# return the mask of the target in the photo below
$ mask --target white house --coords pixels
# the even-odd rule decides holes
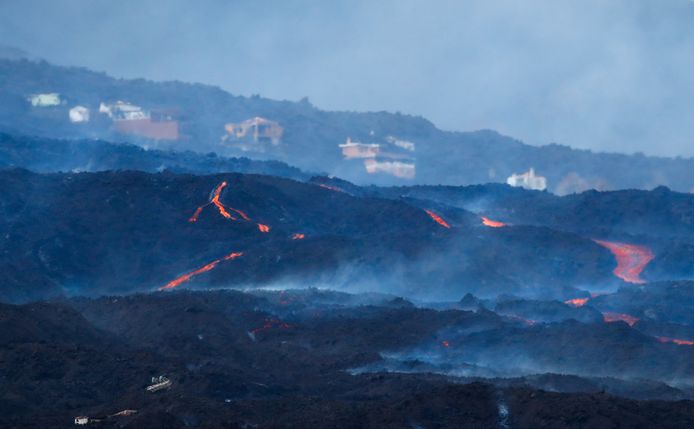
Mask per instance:
[[[521,174],[513,174],[507,178],[507,184],[514,187],[521,187],[527,189],[543,191],[547,188],[547,181],[545,177],[541,176],[536,176],[533,167],[529,171]]]
[[[400,139],[396,137],[390,135],[386,137],[386,141],[400,148],[404,149],[408,151],[413,152],[415,151],[415,143],[414,143],[410,141]]]
[[[35,107],[44,107],[57,106],[61,104],[61,99],[59,93],[43,93],[39,94],[35,94],[28,97],[27,100]]]
[[[83,106],[75,106],[69,110],[69,117],[70,121],[74,123],[78,123],[89,122],[90,117],[90,113],[89,109]]]
[[[149,113],[144,111],[140,106],[121,101],[107,104],[105,103],[100,103],[99,112],[107,114],[113,121],[128,120],[140,120],[147,119],[150,117]]]

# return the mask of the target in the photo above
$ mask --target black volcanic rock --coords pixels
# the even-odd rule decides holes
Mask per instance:
[[[642,286],[626,286],[619,289],[613,294],[597,296],[589,301],[591,305],[603,311],[610,311],[629,314],[641,319],[649,320],[654,322],[677,323],[694,327],[694,314],[691,310],[694,304],[694,281],[673,281],[652,283]]]
[[[155,173],[167,170],[182,173],[204,174],[230,172],[264,174],[290,178],[298,180],[307,180],[310,176],[296,168],[277,161],[263,161],[244,158],[225,158],[214,153],[202,154],[188,151],[181,152],[147,149],[131,144],[115,144],[100,140],[64,140],[26,136],[17,136],[0,132],[0,168],[22,168],[37,172],[49,172],[69,171],[90,172],[112,170],[135,170]]]
[[[304,303],[312,312],[277,316],[286,309],[280,292],[263,292],[264,297],[231,291],[180,292],[91,299],[81,298],[55,303],[40,303],[18,306],[0,305],[0,379],[4,384],[0,396],[0,427],[62,427],[70,425],[75,415],[104,416],[103,427],[204,428],[233,427],[405,427],[409,426],[490,428],[499,425],[502,405],[509,411],[505,419],[512,427],[573,426],[619,421],[621,427],[678,427],[671,424],[688,424],[694,417],[691,401],[634,401],[603,394],[549,393],[499,380],[499,386],[416,372],[432,365],[410,363],[411,374],[378,372],[350,375],[349,368],[381,361],[381,353],[432,344],[457,356],[452,336],[450,348],[441,346],[442,335],[470,330],[468,348],[480,344],[473,337],[488,334],[490,351],[496,351],[495,330],[516,329],[493,314],[362,305],[358,296],[339,298],[352,304],[336,307],[333,303],[322,304],[329,292],[306,293]],[[626,329],[618,325],[598,330],[594,326],[571,323],[554,326],[566,335],[594,332],[592,341],[610,343],[610,332]],[[599,380],[562,379],[551,375],[527,379],[531,383],[590,390]],[[172,380],[171,388],[155,393],[145,392],[150,376],[165,375]],[[560,351],[565,345],[556,333],[544,334],[546,346],[537,352],[546,353],[550,345]],[[525,342],[530,346],[538,346],[534,328],[529,328]],[[130,417],[111,416],[125,408],[139,411]],[[658,342],[643,342],[643,346],[662,353]],[[674,394],[661,386],[663,396]],[[585,352],[574,355],[579,362]],[[577,348],[588,344],[579,340]]]
[[[519,316],[531,320],[545,322],[558,322],[571,319],[586,323],[592,323],[601,322],[603,318],[602,314],[591,306],[573,307],[563,303],[556,301],[518,300],[504,300],[496,304],[494,311],[500,314]]]
[[[647,281],[694,279],[694,268],[689,261],[694,260],[694,220],[691,215],[694,210],[694,194],[673,192],[663,186],[652,191],[626,190],[603,192],[591,191],[560,197],[545,192],[531,191],[498,184],[489,184],[460,187],[446,186],[422,186],[383,188],[371,188],[378,195],[394,199],[407,198],[455,207],[513,225],[543,226],[556,231],[570,232],[589,239],[599,239],[629,244],[645,246],[656,256],[644,269],[641,277]],[[606,285],[597,285],[600,290]]]
[[[461,340],[464,347],[456,351],[465,362],[476,364],[483,363],[494,368],[530,372],[545,372],[568,373],[586,376],[616,376],[626,378],[637,378],[649,374],[648,378],[659,380],[679,380],[684,384],[691,384],[694,371],[694,348],[661,343],[656,338],[645,335],[623,322],[609,323],[583,324],[573,320],[555,324],[510,328],[506,327],[497,330],[470,334]]]
[[[610,281],[613,257],[598,245],[582,237],[545,228],[525,227],[487,229],[462,217],[449,229],[438,224],[421,208],[400,200],[353,196],[314,185],[270,176],[231,174],[196,176],[168,172],[153,174],[132,171],[66,174],[37,174],[17,169],[0,172],[0,237],[0,266],[6,267],[0,286],[0,299],[18,301],[60,295],[114,293],[154,290],[180,275],[213,263],[214,269],[193,277],[185,286],[235,286],[266,285],[275,282],[297,287],[325,284],[363,290],[369,282],[370,289],[415,297],[443,299],[468,291],[489,295],[506,292],[564,297],[578,284]],[[220,192],[220,202],[246,213],[251,220],[232,221],[223,217],[213,204],[206,205],[195,222],[188,221],[198,207],[208,204],[213,190],[224,181],[229,184]],[[268,234],[259,231],[258,222],[270,226]],[[223,259],[232,252],[244,253],[234,260]],[[544,252],[534,252],[532,247],[542,247]]]
[[[383,188],[379,191],[381,195],[393,197],[405,196],[433,201],[479,213],[511,224],[540,225],[560,230],[592,235],[597,238],[608,236],[623,237],[647,235],[675,238],[694,238],[694,220],[691,216],[694,206],[694,194],[673,192],[664,187],[649,191],[632,189],[606,192],[589,191],[561,197],[545,192],[531,191],[498,184],[467,186],[423,186]]]
[[[565,401],[563,394],[525,389],[514,389],[509,394],[509,405],[513,427],[524,428],[552,427],[557,428],[639,428],[654,427],[675,429],[693,426],[694,422],[687,402],[635,401],[611,397],[605,394],[573,394],[570,401]]]

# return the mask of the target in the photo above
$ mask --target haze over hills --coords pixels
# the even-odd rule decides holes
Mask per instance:
[[[237,158],[220,157],[213,153],[203,154],[191,151],[179,152],[150,149],[146,150],[139,146],[131,144],[115,144],[99,140],[69,140],[22,136],[14,136],[0,132],[0,168],[23,168],[38,172],[89,172],[111,170],[134,170],[152,172],[170,171],[202,174],[232,171],[236,172],[265,174],[303,180],[310,178],[310,174],[281,162],[254,160],[245,157]]]
[[[317,171],[338,176],[360,184],[438,184],[461,185],[490,182],[505,182],[508,176],[535,168],[537,174],[546,177],[549,191],[564,194],[595,188],[604,190],[629,188],[650,189],[662,185],[685,193],[694,189],[694,160],[597,153],[555,145],[534,147],[492,131],[448,132],[439,130],[424,118],[381,112],[366,113],[321,111],[305,100],[298,102],[276,101],[263,98],[234,96],[217,88],[200,84],[117,79],[81,68],[58,67],[41,61],[15,60],[0,60],[0,129],[12,134],[67,139],[97,138],[112,141],[136,143],[148,147],[280,160],[308,171]],[[230,133],[228,125],[272,127],[266,140],[236,138],[247,129],[236,128]],[[70,122],[69,111],[79,105],[90,112],[88,122],[78,115],[77,122]],[[58,100],[46,99],[33,106],[27,98],[33,95],[58,93]],[[243,121],[259,117],[271,122],[246,125]],[[349,143],[361,145],[352,151],[337,145]],[[125,112],[133,106],[141,110]],[[116,105],[119,100],[129,104]]]
[[[443,428],[448,427],[495,428],[694,427],[694,194],[694,160],[594,153],[553,145],[534,148],[492,131],[444,132],[422,118],[384,112],[324,112],[308,103],[239,97],[202,84],[114,79],[102,73],[16,58],[0,63],[0,427],[61,427],[71,423],[130,428],[281,428],[288,427]],[[504,183],[507,176],[532,168],[536,171]]]

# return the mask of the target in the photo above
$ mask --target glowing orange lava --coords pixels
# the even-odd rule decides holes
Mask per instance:
[[[203,207],[198,207],[195,211],[193,215],[190,217],[188,221],[192,223],[197,221],[198,218],[203,209]]]
[[[496,228],[505,227],[506,225],[504,222],[491,220],[490,219],[485,217],[481,217],[483,224],[488,227]]]
[[[223,259],[226,260],[232,260],[237,258],[243,255],[243,252],[232,252],[224,257]]]
[[[234,252],[227,255],[220,259],[217,259],[207,264],[202,267],[190,272],[180,276],[163,286],[159,288],[160,292],[162,290],[172,289],[188,281],[192,278],[200,274],[210,271],[216,267],[222,260],[229,260],[236,259],[244,254],[241,252]]]
[[[171,289],[176,287],[185,282],[189,281],[193,277],[202,273],[207,272],[211,270],[217,266],[220,260],[216,260],[209,263],[200,268],[188,273],[181,276],[168,283],[164,286],[160,287],[159,290]]]
[[[630,326],[634,326],[639,320],[638,318],[627,314],[610,312],[603,312],[603,318],[604,322],[609,323],[621,321],[626,322]]]
[[[594,240],[595,242],[611,251],[617,260],[617,266],[613,271],[615,276],[629,283],[644,284],[645,282],[640,275],[649,262],[655,258],[654,254],[648,247],[636,245],[598,240]]]
[[[574,298],[576,299],[572,299],[565,301],[564,302],[564,303],[575,307],[580,307],[585,305],[589,300],[589,298]]]
[[[236,220],[227,211],[224,205],[220,201],[220,195],[223,188],[227,186],[227,181],[223,181],[216,189],[214,195],[211,201],[211,203],[215,205],[218,209],[219,213],[224,217],[229,219]]]
[[[296,233],[291,236],[292,240],[301,240],[305,238],[305,234],[301,233]]]
[[[673,343],[679,345],[683,345],[692,346],[694,345],[694,341],[678,339],[668,337],[664,337],[660,336],[661,337],[656,337],[660,342],[667,343]]]
[[[239,220],[229,212],[237,213],[244,221],[251,221],[251,218],[244,212],[235,208],[225,206],[220,200],[223,189],[227,186],[227,182],[223,181],[215,188],[210,201],[206,204],[197,208],[188,221],[192,223],[197,222],[199,216],[206,206],[214,205],[222,217],[235,221]],[[221,262],[235,259],[243,255],[243,252],[234,252],[213,261],[195,270],[180,276],[158,289],[161,290],[172,289],[188,281],[192,278],[198,275],[209,271],[213,269]],[[258,223],[257,225],[259,230],[264,233],[268,233],[271,228],[267,225]]]
[[[429,210],[425,209],[424,211],[436,222],[442,226],[446,228],[450,228],[450,225],[442,218],[433,212]]]
[[[251,221],[251,218],[244,212],[236,208],[225,206],[220,200],[222,190],[227,186],[227,182],[223,180],[215,189],[212,197],[208,203],[197,208],[192,216],[187,220],[192,223],[197,222],[199,216],[206,206],[214,205],[222,216],[234,221],[239,220],[229,212],[232,212],[236,214],[246,221]],[[261,232],[269,232],[270,228],[269,226],[262,224],[258,224],[258,227]]]
[[[202,206],[198,207],[188,221],[192,223],[197,221],[199,216],[204,208],[212,204],[217,208],[220,214],[224,217],[228,219],[236,220],[226,209],[226,207],[220,202],[220,198],[222,190],[227,186],[227,182],[225,181],[217,186],[214,191],[213,196],[208,203]]]
[[[242,211],[234,208],[229,207],[229,210],[231,210],[240,215],[244,220],[248,221],[252,220]]]

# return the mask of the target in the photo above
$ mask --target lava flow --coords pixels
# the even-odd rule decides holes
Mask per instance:
[[[238,258],[244,254],[241,252],[234,252],[222,257],[224,258],[217,259],[207,264],[202,267],[190,272],[180,276],[163,286],[158,289],[163,290],[172,289],[188,281],[192,278],[200,274],[210,271],[216,267],[222,260],[232,260]]]
[[[573,298],[575,299],[570,299],[566,301],[564,301],[564,303],[575,307],[579,307],[583,306],[588,302],[589,298]]]
[[[228,213],[225,206],[220,202],[220,196],[223,189],[227,186],[227,182],[225,181],[218,185],[215,189],[212,197],[208,203],[202,206],[198,207],[188,221],[192,223],[196,222],[199,216],[205,207],[211,205],[215,205],[222,216],[229,219],[236,220],[232,215]]]
[[[210,202],[216,206],[220,214],[226,218],[235,220],[226,210],[224,205],[220,201],[220,197],[222,189],[227,186],[227,182],[223,181],[215,190],[214,195]]]
[[[203,206],[201,206],[196,209],[194,213],[189,219],[188,221],[192,223],[196,222],[197,221],[199,216],[203,209]]]
[[[603,312],[603,320],[607,323],[622,321],[626,323],[630,326],[634,326],[639,320],[638,318],[627,314],[610,312]]]
[[[197,221],[204,208],[210,205],[214,205],[222,216],[234,221],[239,220],[229,212],[232,212],[236,214],[246,221],[251,221],[251,218],[244,212],[236,208],[225,206],[220,200],[222,190],[228,185],[226,181],[222,181],[215,189],[212,197],[208,203],[197,208],[192,216],[187,220],[192,223],[197,222]],[[258,223],[259,230],[266,233],[270,231],[270,227],[266,225]]]
[[[663,343],[673,343],[679,345],[686,345],[690,346],[694,345],[694,341],[678,339],[674,338],[666,337],[659,336],[661,337],[656,337],[658,341],[662,342]]]
[[[485,217],[481,217],[482,221],[483,224],[488,227],[494,228],[498,228],[507,226],[504,222],[491,220],[489,218]]]
[[[243,255],[243,252],[233,252],[228,255],[224,256],[223,260],[232,260],[237,258]]]
[[[435,213],[429,210],[425,209],[424,211],[436,222],[442,226],[446,228],[450,228],[450,225],[442,218]]]
[[[655,258],[654,254],[648,247],[622,243],[599,240],[593,240],[598,244],[610,250],[617,260],[617,266],[613,271],[614,275],[623,280],[630,283],[641,284],[646,283],[640,276],[640,275],[649,262]]]

